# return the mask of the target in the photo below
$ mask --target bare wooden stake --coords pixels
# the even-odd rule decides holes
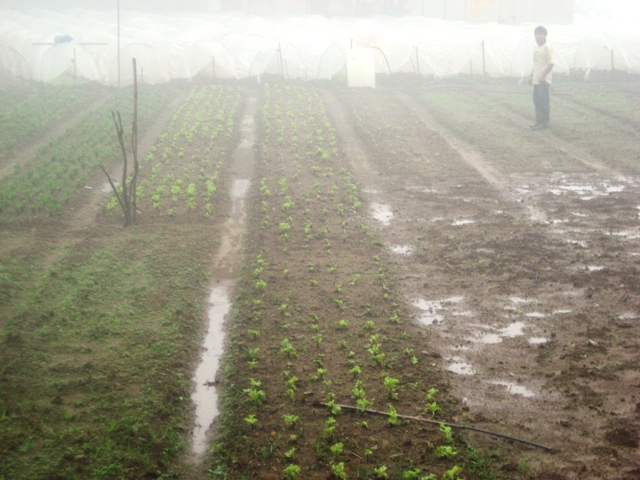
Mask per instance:
[[[137,206],[136,201],[137,191],[137,177],[139,168],[138,157],[138,141],[137,110],[138,96],[137,81],[136,60],[134,57],[133,62],[134,98],[134,107],[132,133],[132,148],[134,167],[134,172],[130,182],[127,185],[128,173],[128,156],[126,150],[124,139],[124,130],[121,116],[119,111],[112,111],[112,116],[123,158],[122,183],[122,191],[120,194],[105,167],[101,165],[101,168],[106,175],[110,185],[116,196],[125,216],[125,227],[135,224],[137,219]]]

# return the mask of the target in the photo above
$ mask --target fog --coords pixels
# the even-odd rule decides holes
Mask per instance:
[[[565,18],[565,23],[555,23],[537,18],[551,1],[521,3],[511,0],[476,9],[483,14],[472,21],[451,21],[470,17],[471,5],[489,5],[477,0],[389,0],[372,3],[320,0],[282,0],[270,3],[266,0],[188,0],[180,3],[173,0],[59,0],[54,2],[38,0],[0,0],[0,71],[12,78],[28,78],[49,83],[65,73],[110,85],[123,80],[120,67],[135,57],[145,72],[145,79],[151,83],[209,75],[224,78],[242,78],[273,74],[294,79],[331,79],[344,70],[348,50],[365,49],[376,73],[413,73],[440,78],[461,74],[481,74],[493,77],[525,77],[531,70],[532,29],[541,22],[550,28],[550,41],[556,52],[555,73],[585,72],[585,79],[592,70],[616,70],[631,73],[640,73],[640,36],[638,32],[640,5],[628,0],[561,0],[545,10],[549,18]],[[274,13],[288,5],[300,12],[320,8],[361,8],[370,14],[361,16],[297,15],[255,15],[253,11],[263,9],[272,4]],[[373,15],[374,8],[413,9],[428,5],[431,12],[442,12],[442,1],[449,2],[444,16],[394,15]],[[115,11],[119,3],[121,13],[118,24]],[[498,22],[498,15],[513,22]],[[477,20],[495,18],[492,22]]]
[[[628,20],[636,22],[640,19],[640,2],[633,0],[575,0],[575,14],[578,15],[601,17],[616,19]]]
[[[291,14],[299,15],[305,13],[337,13],[350,10],[372,13],[385,13],[398,15],[415,13],[420,11],[419,5],[431,6],[430,10],[442,11],[464,8],[465,0],[387,0],[378,2],[381,6],[377,10],[364,6],[375,2],[315,0],[281,1],[277,10],[272,7],[277,3],[266,0],[186,0],[179,2],[171,0],[1,0],[0,9],[12,9],[26,11],[41,9],[67,13],[75,9],[107,11],[115,10],[119,3],[121,10],[133,10],[152,13],[179,12],[190,13],[219,13],[240,10],[250,14],[261,13],[270,14],[277,13],[286,14],[286,5],[291,5]],[[640,2],[633,0],[574,0],[574,23],[580,24],[597,22],[631,24],[637,25],[640,21]],[[343,5],[339,9],[335,5]]]

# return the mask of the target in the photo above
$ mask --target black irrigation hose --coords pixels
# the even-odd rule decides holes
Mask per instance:
[[[554,451],[551,447],[510,436],[473,427],[463,425],[459,425],[422,418],[403,415],[398,414],[397,417],[399,418],[422,422],[440,425],[441,424],[452,428],[469,430],[486,434],[499,437],[533,446],[549,451]],[[348,410],[366,412],[386,416],[390,416],[389,413],[381,411],[367,409],[363,410],[359,408],[347,405],[333,404],[335,406]],[[315,402],[315,405],[320,406],[327,406],[327,403]]]

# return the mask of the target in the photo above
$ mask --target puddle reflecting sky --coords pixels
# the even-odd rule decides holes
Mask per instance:
[[[415,307],[422,311],[421,315],[419,317],[419,321],[425,325],[431,325],[437,322],[442,322],[444,319],[442,312],[447,309],[448,304],[453,303],[458,303],[462,301],[464,297],[462,296],[454,296],[446,299],[431,301],[424,299],[415,299],[411,302]]]
[[[395,246],[391,246],[390,250],[395,254],[402,255],[408,255],[412,253],[412,250],[410,246],[406,245],[393,245]]]
[[[371,205],[372,215],[374,219],[380,222],[385,225],[389,225],[393,216],[394,216],[390,206],[385,204],[381,204],[376,202],[372,202]]]
[[[480,335],[474,339],[472,341],[491,345],[503,342],[503,338],[513,338],[524,335],[523,330],[526,325],[524,322],[515,322],[499,330],[495,333],[491,333]],[[493,328],[479,325],[479,327],[486,328]]]
[[[209,299],[208,321],[209,319],[208,331],[203,344],[204,352],[200,363],[194,375],[195,390],[192,394],[192,400],[196,408],[196,422],[192,434],[192,450],[197,456],[205,453],[208,446],[207,433],[211,424],[218,413],[218,398],[215,381],[220,359],[223,353],[224,335],[223,327],[224,319],[231,307],[231,302],[229,296],[230,282],[222,282],[222,284],[212,289]]]
[[[467,219],[460,219],[462,220],[457,220],[452,223],[451,225],[454,226],[462,226],[472,224],[476,223],[475,222],[475,220]]]
[[[493,381],[490,383],[497,385],[504,386],[509,394],[516,395],[521,395],[526,398],[534,397],[537,395],[532,391],[523,386],[517,385],[513,383],[504,381]]]
[[[446,359],[449,363],[446,368],[447,370],[460,375],[474,375],[475,371],[472,366],[472,365],[466,362],[462,359],[458,357],[453,357]]]

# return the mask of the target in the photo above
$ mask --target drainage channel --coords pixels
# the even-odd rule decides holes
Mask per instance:
[[[255,158],[253,148],[255,138],[254,117],[256,106],[256,98],[252,96],[247,99],[244,117],[240,126],[242,139],[234,154],[234,174],[230,195],[232,206],[229,218],[223,226],[220,247],[214,259],[212,273],[213,280],[208,301],[208,310],[207,314],[208,326],[202,347],[203,353],[201,361],[194,374],[193,381],[195,388],[191,397],[195,407],[195,423],[192,430],[191,453],[196,463],[200,462],[208,450],[212,435],[212,425],[219,413],[218,406],[217,378],[219,363],[224,350],[225,334],[224,322],[231,309],[232,303],[231,299],[240,265],[240,253],[245,226],[246,214],[245,199],[249,189],[251,174]]]

